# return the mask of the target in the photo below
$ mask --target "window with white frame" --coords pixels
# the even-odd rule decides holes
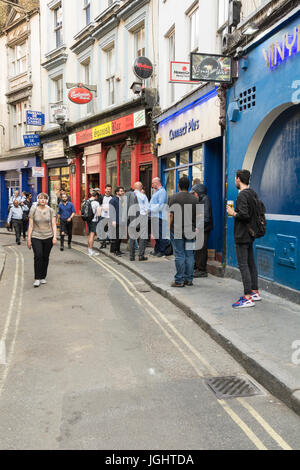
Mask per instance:
[[[54,14],[54,28],[55,36],[56,48],[60,47],[63,43],[63,16],[62,5],[60,4],[53,10]]]
[[[133,33],[134,35],[134,50],[135,58],[143,56],[145,56],[145,26],[143,25]]]
[[[175,61],[175,29],[173,29],[169,35],[168,37],[169,57],[169,63],[171,63],[173,61]],[[170,98],[171,102],[173,102],[175,98],[175,88],[174,84],[171,84],[170,87]]]
[[[84,0],[84,8],[83,6],[85,13],[85,24],[88,25],[91,23],[91,0]]]
[[[192,52],[196,52],[198,51],[199,39],[199,8],[198,6],[189,14],[190,28],[190,51]]]
[[[90,59],[89,57],[86,61],[82,62],[81,67],[82,65],[82,78],[84,85],[91,85],[91,64]],[[87,109],[86,107],[87,114],[89,114],[93,112],[93,101],[91,101],[91,102],[87,104]]]
[[[10,77],[13,77],[23,73],[27,71],[28,66],[27,59],[27,41],[24,42],[15,46],[11,48],[10,47],[8,52],[9,56],[9,73]]]
[[[54,86],[54,99],[56,103],[63,103],[63,77],[61,76],[59,76],[54,79],[53,78]]]
[[[229,4],[228,0],[219,0],[219,4],[218,21],[218,28],[220,28],[227,23],[228,19],[229,9]]]
[[[22,101],[14,105],[11,105],[11,124],[12,132],[11,147],[19,147],[24,145],[23,140],[23,136],[26,131],[26,111],[28,108],[28,101]]]
[[[108,87],[108,105],[112,105],[115,104],[115,51],[115,47],[113,46],[106,50],[107,67],[106,74],[106,79]]]

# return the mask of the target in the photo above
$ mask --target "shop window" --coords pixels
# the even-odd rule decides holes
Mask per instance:
[[[70,190],[70,178],[69,173],[70,175],[69,167],[63,167],[61,168],[51,168],[48,170],[49,182],[49,187],[50,205],[56,212],[58,208],[58,202],[59,192],[62,188],[69,196]]]
[[[131,152],[127,146],[125,146],[122,150],[120,158],[120,184],[125,187],[126,190],[129,190],[131,186]]]
[[[180,165],[188,165],[189,163],[189,152],[187,151],[185,152],[181,152],[180,155]]]
[[[176,186],[175,188],[176,182],[176,173],[175,171],[171,171],[166,174],[166,189],[168,197],[173,195],[176,191]]]
[[[111,184],[113,189],[114,190],[117,186],[117,153],[116,148],[112,147],[108,150],[106,160],[106,184]]]
[[[203,157],[203,151],[202,147],[198,147],[200,148],[193,149],[192,154],[192,163],[201,163],[202,165]]]
[[[170,158],[168,158],[166,162],[166,169],[173,168],[177,167],[176,166],[176,156]]]

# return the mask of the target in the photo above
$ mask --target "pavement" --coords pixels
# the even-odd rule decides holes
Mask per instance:
[[[4,250],[1,246],[0,244],[0,280],[1,280],[4,269],[6,257],[6,254]]]
[[[110,254],[108,249],[100,251],[103,255],[112,259],[117,263],[125,267],[138,276],[154,290],[169,300],[175,305],[181,309],[242,365],[246,371],[274,395],[300,415],[300,306],[282,298],[265,291],[261,290],[262,302],[257,302],[255,308],[234,310],[231,305],[243,294],[241,282],[228,278],[221,278],[210,275],[206,279],[194,279],[194,287],[187,287],[179,289],[169,287],[175,274],[174,256],[158,258],[146,254],[150,258],[145,262],[130,262],[129,255],[126,245],[122,244],[123,257],[118,258]],[[73,236],[73,243],[87,247],[87,237]],[[95,247],[100,245],[96,242]]]

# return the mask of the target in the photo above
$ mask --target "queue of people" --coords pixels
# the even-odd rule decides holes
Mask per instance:
[[[105,194],[101,195],[99,188],[91,189],[89,200],[84,202],[82,212],[86,214],[85,219],[88,223],[88,256],[99,256],[99,251],[94,251],[94,244],[97,237],[101,244],[99,249],[104,249],[109,243],[111,253],[118,257],[122,256],[121,243],[123,239],[129,239],[130,261],[135,261],[137,249],[139,261],[147,261],[145,250],[150,237],[149,228],[149,218],[151,222],[151,233],[155,243],[154,250],[149,254],[159,258],[166,255],[167,248],[171,242],[175,260],[176,274],[171,286],[177,288],[192,287],[194,278],[207,277],[208,241],[210,233],[213,229],[212,206],[205,187],[199,180],[195,180],[190,191],[190,180],[185,176],[179,179],[178,192],[167,200],[167,194],[158,177],[152,180],[153,196],[149,202],[141,182],[136,182],[133,188],[126,192],[124,187],[118,186],[112,196],[112,186],[108,183],[105,188]],[[234,230],[237,258],[244,288],[244,295],[233,304],[233,308],[255,307],[255,302],[262,300],[258,288],[258,275],[253,252],[254,239],[264,235],[266,227],[264,206],[250,186],[250,171],[240,169],[236,174],[235,182],[239,193],[235,208],[230,204],[226,205],[228,216],[235,219]],[[57,218],[55,212],[48,205],[49,196],[44,193],[39,194],[36,203],[32,203],[32,194],[23,192],[21,196],[16,190],[9,202],[8,226],[14,228],[17,244],[21,245],[21,234],[25,238],[28,229],[27,246],[34,251],[34,269],[35,275],[34,288],[47,283],[46,279],[51,249],[57,242]],[[67,235],[68,248],[71,249],[73,225],[75,209],[70,197],[61,190],[57,215],[60,222],[60,250],[64,252],[64,240]],[[197,209],[202,206],[202,212]]]

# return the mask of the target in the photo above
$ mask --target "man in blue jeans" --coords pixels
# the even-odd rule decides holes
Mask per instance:
[[[171,285],[171,287],[181,288],[187,286],[193,286],[194,262],[194,245],[193,241],[196,237],[196,229],[197,207],[199,201],[193,195],[189,193],[189,189],[190,183],[188,178],[185,176],[179,180],[179,193],[172,196],[169,200],[171,242],[172,242],[175,259],[176,273],[174,282]]]

